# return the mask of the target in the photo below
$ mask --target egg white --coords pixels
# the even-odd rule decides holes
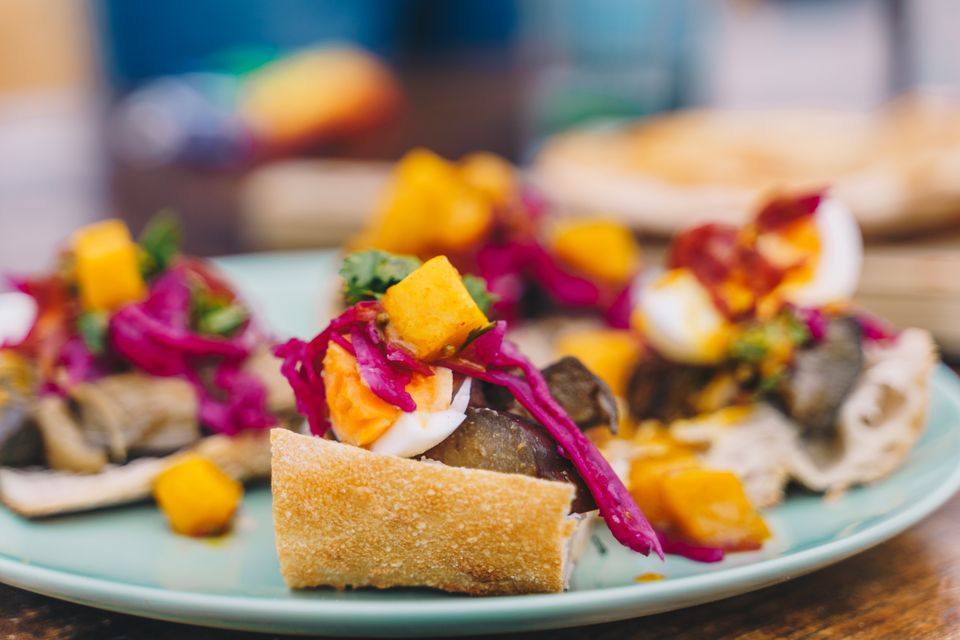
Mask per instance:
[[[18,344],[28,335],[36,319],[38,311],[37,304],[33,297],[21,292],[14,291],[12,292],[0,293],[0,346]]]
[[[635,322],[653,348],[666,358],[679,362],[706,364],[720,361],[725,354],[729,323],[716,307],[707,290],[688,269],[676,269],[644,281],[639,293],[639,298],[634,316]]]
[[[863,241],[857,222],[849,209],[837,199],[829,198],[822,202],[815,213],[814,221],[820,244],[820,254],[810,279],[802,282],[788,282],[781,287],[780,293],[784,300],[799,306],[818,307],[831,303],[849,300],[854,296],[859,282],[863,259]]]
[[[453,398],[448,409],[436,412],[418,411],[402,414],[387,431],[371,444],[370,450],[376,453],[403,457],[412,457],[423,453],[443,441],[455,431],[465,419],[470,398],[471,378],[466,378]]]

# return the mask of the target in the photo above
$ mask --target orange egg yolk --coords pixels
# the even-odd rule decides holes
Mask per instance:
[[[381,399],[362,380],[355,357],[335,343],[331,343],[323,360],[323,375],[329,412],[334,431],[340,441],[357,446],[365,446],[371,444],[386,432],[402,414],[401,410]],[[413,397],[419,411],[442,411],[450,407],[452,391],[452,380],[448,370],[443,376],[438,372],[431,376],[414,373],[405,390]]]

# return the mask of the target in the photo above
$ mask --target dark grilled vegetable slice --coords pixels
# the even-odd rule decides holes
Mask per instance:
[[[614,435],[618,432],[619,412],[615,399],[608,385],[604,381],[594,374],[577,358],[569,356],[561,359],[541,371],[555,400],[562,406],[574,422],[583,430],[606,425]]]
[[[697,406],[705,403],[698,402],[700,394],[723,371],[718,367],[706,367],[669,362],[655,356],[649,356],[639,362],[629,381],[627,391],[627,402],[630,413],[636,420],[657,419],[667,423],[678,419],[687,418],[712,409],[718,409],[732,402],[739,389],[733,389],[729,397],[711,399],[709,406]]]
[[[33,422],[29,419],[29,415],[24,405],[18,401],[11,401],[0,407],[0,466],[25,466],[42,463],[43,458],[43,447],[39,432]]]
[[[570,482],[576,487],[577,493],[571,511],[575,513],[582,513],[596,508],[591,495],[571,463],[560,454],[556,444],[543,428],[520,416],[487,408],[468,408],[466,420],[445,440],[423,454],[421,458],[438,461],[451,466],[521,474],[549,480]]]
[[[541,371],[555,399],[582,431],[595,427],[608,427],[613,433],[617,433],[619,422],[619,411],[614,397],[607,384],[592,372],[578,359],[569,355],[559,360]],[[495,385],[479,384],[474,388],[471,404],[475,406],[485,406],[529,418],[527,413],[506,389]]]
[[[803,427],[806,435],[828,435],[833,432],[840,409],[859,378],[863,369],[862,330],[859,322],[854,317],[836,317],[829,320],[824,340],[812,347],[797,352],[790,372],[776,390],[776,395],[785,413]]]

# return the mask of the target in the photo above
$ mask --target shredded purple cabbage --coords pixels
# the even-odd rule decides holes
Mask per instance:
[[[817,343],[821,342],[826,336],[828,322],[825,315],[820,309],[807,307],[795,308],[794,311],[807,328],[813,341]]]
[[[618,329],[631,329],[631,318],[635,303],[632,283],[628,283],[623,289],[615,298],[606,311],[604,316],[607,323],[611,328]]]
[[[355,324],[350,330],[351,340],[355,353],[361,379],[375,394],[386,402],[408,413],[416,410],[416,403],[405,388],[413,378],[408,370],[392,365],[380,347],[380,341],[376,341],[371,335],[379,335],[378,329],[371,323],[364,324]]]
[[[700,546],[688,543],[671,537],[660,530],[656,531],[657,538],[664,552],[668,554],[681,556],[697,562],[706,563],[715,563],[721,561],[725,556],[725,550],[720,548]]]
[[[67,378],[66,383],[67,387],[99,378],[104,374],[96,358],[79,336],[72,336],[61,349],[60,358],[60,363],[65,369]]]
[[[298,412],[306,418],[311,431],[315,435],[323,437],[330,427],[327,411],[325,387],[321,375],[321,364],[329,341],[329,336],[321,335],[309,343],[295,338],[275,347],[273,351],[274,355],[283,360],[281,371],[293,390]],[[316,342],[324,336],[322,353]]]
[[[871,342],[884,342],[893,339],[897,336],[897,332],[890,327],[886,323],[871,315],[860,311],[855,317],[860,324],[864,339]]]
[[[246,327],[234,338],[204,336],[190,330],[190,291],[187,271],[181,267],[175,267],[154,280],[144,301],[126,305],[111,316],[108,328],[109,343],[117,354],[139,369],[156,376],[180,376],[191,382],[198,393],[201,422],[215,431],[231,435],[245,429],[261,429],[274,425],[276,420],[266,409],[266,391],[261,381],[254,376],[242,370],[242,362],[250,356],[254,339],[250,327]],[[213,384],[208,387],[196,373],[198,367],[211,361],[215,363]]]
[[[620,543],[633,550],[646,554],[653,551],[662,558],[663,553],[655,532],[623,484],[605,459],[552,396],[545,380],[539,370],[521,354],[514,344],[504,339],[506,323],[501,320],[495,328],[482,336],[469,346],[473,362],[464,367],[463,359],[444,361],[444,365],[458,372],[507,388],[519,403],[547,430],[557,443],[561,453],[571,461],[586,484],[611,532]],[[477,372],[475,365],[477,361],[486,368]],[[523,374],[522,378],[514,374],[512,370],[518,370]]]
[[[216,368],[213,379],[212,391],[193,376],[189,378],[197,390],[199,398],[199,418],[201,422],[220,433],[228,435],[235,435],[245,430],[255,430],[269,428],[276,423],[275,418],[265,411],[266,401],[266,389],[258,377],[232,362],[223,362]]]
[[[477,255],[477,272],[487,283],[488,289],[499,298],[492,308],[495,316],[511,320],[517,319],[521,316],[520,303],[530,287],[535,286],[556,303],[566,308],[588,308],[598,306],[601,300],[601,290],[596,284],[589,280],[566,271],[550,253],[537,242],[508,241],[500,244],[490,244],[481,248]]]
[[[307,418],[311,433],[318,436],[324,436],[330,428],[325,386],[322,376],[323,360],[331,342],[335,342],[356,356],[356,347],[342,336],[342,332],[351,332],[354,326],[374,322],[381,305],[376,302],[361,302],[348,309],[334,320],[319,334],[308,343],[295,338],[275,347],[273,351],[274,355],[282,359],[281,372],[290,384],[294,394],[298,411]],[[385,355],[383,360],[377,359],[377,363],[390,362]],[[392,368],[402,366],[395,362],[387,365]]]

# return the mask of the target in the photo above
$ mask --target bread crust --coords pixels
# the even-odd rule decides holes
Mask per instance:
[[[513,474],[461,468],[377,454],[352,446],[275,429],[271,434],[273,510],[278,557],[283,578],[292,589],[321,586],[382,588],[423,586],[476,595],[513,594],[563,591],[564,548],[577,526],[567,515],[575,493],[572,485]]]

